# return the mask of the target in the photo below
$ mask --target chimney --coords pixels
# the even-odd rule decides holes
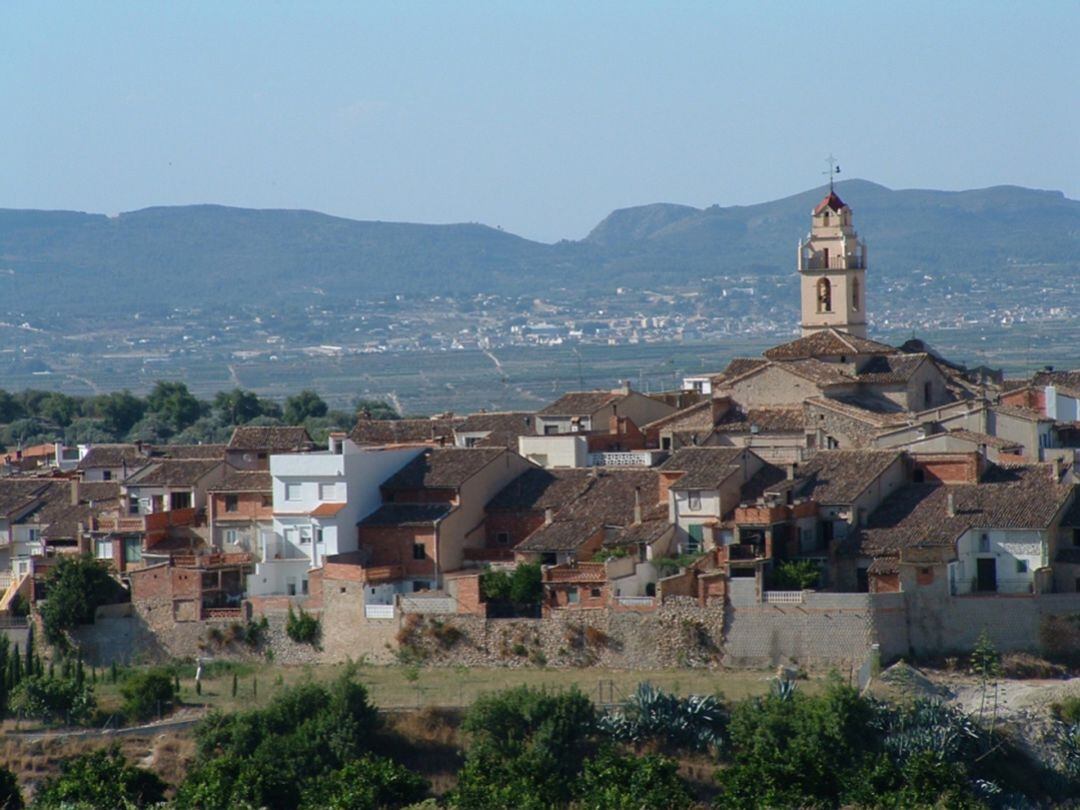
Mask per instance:
[[[554,516],[554,509],[551,507],[546,507],[544,511],[544,525],[546,526],[552,524]]]
[[[80,490],[78,478],[72,478],[70,484],[70,504],[73,506],[78,506],[80,501]]]
[[[634,491],[633,525],[640,525],[642,522],[642,511],[640,487],[636,487]]]
[[[946,515],[949,517],[956,517],[955,497],[953,492],[949,491],[946,496]]]
[[[1063,471],[1063,459],[1059,456],[1053,457],[1051,468],[1051,479],[1054,484],[1060,483]]]

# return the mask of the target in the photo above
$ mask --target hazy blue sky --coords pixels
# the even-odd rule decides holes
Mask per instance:
[[[864,177],[892,187],[968,188],[1007,183],[1057,189],[1080,198],[1080,2],[797,3],[477,2],[49,2],[0,0],[0,206],[118,212],[152,205],[212,202],[251,207],[303,207],[354,218],[435,222],[480,221],[537,239],[579,238],[613,208],[658,201],[731,205],[767,200],[818,185],[828,153],[838,155],[845,177]]]

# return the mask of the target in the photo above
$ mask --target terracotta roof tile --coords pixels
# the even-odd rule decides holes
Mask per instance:
[[[145,465],[149,460],[146,453],[134,444],[97,444],[90,447],[85,455],[77,465],[77,469],[82,470],[94,468],[114,468],[126,465],[133,470]]]
[[[677,451],[658,468],[664,473],[679,472],[684,473],[670,486],[670,490],[716,490],[726,479],[740,471],[739,460],[745,451],[741,448],[711,447],[686,447]]]
[[[624,397],[623,393],[608,391],[590,391],[586,392],[571,392],[565,394],[554,402],[538,412],[539,416],[587,416]]]
[[[847,207],[845,204],[834,191],[830,190],[829,194],[816,206],[813,213],[816,215],[820,214],[827,209],[838,212]]]
[[[889,354],[897,353],[897,349],[886,344],[852,335],[837,329],[830,328],[821,330],[766,350],[763,355],[770,360],[791,360],[807,358]]]
[[[383,484],[385,489],[458,488],[482,469],[508,451],[503,448],[468,448],[445,447],[428,449],[412,460]]]
[[[299,426],[239,426],[234,429],[228,445],[229,450],[276,452],[293,452],[312,449],[315,445],[306,428]]]
[[[775,433],[800,433],[804,431],[806,422],[803,408],[767,407],[763,408],[752,408],[745,411],[737,409],[728,412],[715,427],[718,432],[741,433],[750,432],[752,426],[757,427],[760,432],[768,434]]]
[[[370,445],[424,443],[441,444],[452,443],[454,428],[464,420],[460,418],[440,417],[436,418],[390,420],[359,419],[350,434],[350,440],[359,445]]]
[[[859,449],[855,450],[820,450],[797,469],[795,490],[800,497],[812,498],[820,504],[851,504],[854,500],[903,455],[897,450],[881,450]]]
[[[870,359],[856,375],[859,382],[882,384],[906,383],[923,364],[929,360],[929,354],[897,354],[895,355],[878,355]]]
[[[215,492],[263,492],[269,494],[272,490],[272,474],[268,471],[256,471],[240,470],[226,465],[224,477],[221,482],[210,487],[208,491]]]
[[[147,466],[127,478],[125,484],[132,486],[165,487],[182,487],[193,486],[216,468],[223,465],[224,461],[210,460],[161,459],[152,462]]]
[[[526,471],[501,490],[487,505],[487,511],[527,510],[532,511],[541,511],[547,508],[561,508],[575,499],[589,488],[590,470],[581,468],[548,470],[540,468],[534,468]]]

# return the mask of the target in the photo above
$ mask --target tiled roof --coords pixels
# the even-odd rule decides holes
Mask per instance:
[[[1075,370],[1049,371],[1036,372],[1032,378],[1032,382],[1040,386],[1052,385],[1059,388],[1065,388],[1075,390],[1080,390],[1080,369]]]
[[[880,403],[855,396],[843,397],[818,397],[807,399],[804,404],[833,410],[851,418],[865,423],[875,427],[891,427],[910,423],[910,418],[907,413],[901,410],[890,412],[875,410],[871,406],[876,406]]]
[[[781,492],[796,485],[796,481],[787,479],[787,470],[775,465],[766,463],[742,486],[740,495],[741,503],[751,503],[756,501],[767,492]]]
[[[24,508],[49,487],[50,481],[46,479],[22,478],[0,478],[0,515],[6,515]]]
[[[582,518],[580,519],[560,519],[539,528],[516,546],[514,551],[531,552],[547,552],[572,551],[578,548],[603,528],[603,522]]]
[[[664,472],[680,472],[684,474],[671,485],[670,490],[716,490],[724,480],[739,471],[738,460],[745,451],[741,448],[711,447],[686,447],[677,451],[658,468]]]
[[[358,525],[365,526],[417,526],[432,525],[446,516],[453,510],[449,504],[391,504],[382,504],[376,511],[362,519]]]
[[[707,399],[700,402],[667,415],[647,424],[644,429],[658,429],[662,428],[677,429],[696,429],[712,430],[712,402]]]
[[[433,418],[389,420],[359,419],[350,434],[350,440],[359,445],[405,444],[412,443],[443,443],[451,441],[454,428],[461,423],[462,419],[449,417],[445,418]]]
[[[487,511],[524,510],[543,510],[547,508],[562,508],[589,488],[590,470],[582,468],[547,470],[540,468],[531,468],[516,478],[500,491],[487,505]]]
[[[731,360],[722,375],[728,379],[740,376],[748,372],[767,364],[768,360],[761,358],[750,358],[736,357]]]
[[[811,334],[768,349],[762,354],[770,360],[792,360],[827,356],[831,357],[838,356],[893,354],[898,352],[893,346],[860,337],[832,328],[817,331]]]
[[[661,538],[668,532],[674,529],[673,524],[669,523],[666,517],[644,520],[640,523],[627,526],[610,540],[605,540],[603,546],[608,547],[616,547],[635,546],[642,543],[650,544]]]
[[[148,457],[135,444],[98,444],[90,447],[86,454],[77,465],[77,469],[83,470],[94,468],[114,468],[126,465],[133,470],[148,463]]]
[[[849,539],[862,553],[872,556],[888,556],[908,547],[951,546],[967,530],[976,528],[1045,530],[1072,494],[1071,486],[1052,483],[1047,465],[1033,465],[1028,467],[995,468],[978,484],[954,485],[911,484],[898,491],[871,515],[866,527],[858,531]],[[953,498],[954,514],[950,517],[947,506],[949,494]]]
[[[120,482],[99,482],[91,484],[79,484],[79,503],[72,504],[72,482],[67,480],[54,480],[40,493],[38,506],[22,518],[20,522],[43,526],[42,535],[46,540],[75,539],[79,534],[79,524],[88,530],[93,529],[94,519],[104,512],[114,512],[119,508]]]
[[[224,477],[221,482],[210,487],[208,491],[217,492],[259,492],[270,493],[272,489],[272,474],[268,471],[257,471],[239,470],[226,465]]]
[[[962,440],[968,441],[977,444],[1000,449],[1009,449],[1022,447],[1022,442],[1013,441],[983,433],[962,429],[955,429],[948,431],[947,435]],[[929,438],[934,438],[933,433]]]
[[[306,429],[301,426],[239,426],[234,429],[227,448],[231,450],[272,452],[277,451],[299,451],[314,448],[314,443]]]
[[[553,403],[538,412],[539,416],[588,416],[603,408],[614,401],[619,400],[624,397],[623,393],[608,391],[590,391],[588,392],[572,392],[565,394]]]
[[[858,381],[866,383],[887,384],[906,383],[930,356],[926,354],[896,354],[894,355],[877,355],[870,359],[862,368],[857,375]]]
[[[535,414],[531,412],[482,412],[468,415],[453,429],[458,433],[487,432],[515,432],[519,435],[530,435],[535,434]]]
[[[803,408],[764,407],[766,408],[752,408],[745,411],[737,409],[728,412],[716,426],[716,431],[740,433],[750,432],[752,426],[757,428],[761,433],[800,433],[804,431],[806,422]]]
[[[187,460],[206,459],[223,460],[225,456],[226,444],[176,444],[174,445],[156,445],[151,448],[151,457],[156,458],[185,459]]]
[[[382,485],[388,489],[458,488],[483,468],[508,451],[503,448],[469,448],[444,447],[429,449],[417,456]]]
[[[774,364],[778,367],[791,371],[821,386],[849,384],[854,381],[851,375],[836,364],[824,362],[814,358],[806,358]]]
[[[812,498],[822,504],[850,504],[897,460],[901,458],[901,452],[894,450],[880,450],[860,449],[856,450],[821,450],[798,468],[796,490],[800,496]]]
[[[632,523],[636,491],[641,504],[644,518],[650,518],[656,510],[667,513],[667,504],[660,504],[660,476],[656,470],[646,469],[593,468],[589,477],[589,486],[580,496],[557,513],[557,517],[565,517],[593,520],[611,526],[624,526]]]
[[[194,485],[216,467],[221,466],[223,462],[215,460],[194,460],[162,459],[153,462],[147,467],[128,477],[125,483],[131,486],[170,487],[185,487]]]
[[[1017,406],[1013,406],[1000,404],[997,404],[990,407],[994,412],[1029,421],[1043,421],[1052,422],[1053,420],[1034,410]]]
[[[816,215],[820,214],[827,209],[838,212],[847,206],[832,189],[829,194],[816,206],[813,213]]]
[[[313,517],[331,517],[335,516],[339,513],[347,506],[347,502],[324,502],[315,507],[309,514]]]

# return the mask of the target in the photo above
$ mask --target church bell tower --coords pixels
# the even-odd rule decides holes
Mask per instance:
[[[867,250],[852,226],[851,210],[833,190],[830,177],[829,194],[813,209],[810,235],[799,243],[797,263],[801,287],[801,330],[803,338],[823,329],[833,328],[861,338],[866,338],[865,277],[867,265]]]

